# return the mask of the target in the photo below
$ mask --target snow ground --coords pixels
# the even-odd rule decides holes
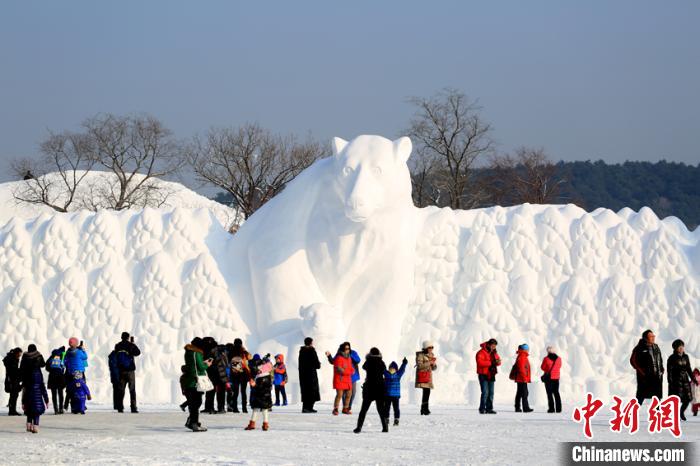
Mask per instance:
[[[507,405],[497,406],[498,415],[481,415],[472,407],[443,405],[434,407],[430,417],[419,416],[416,405],[403,406],[401,425],[382,435],[374,407],[368,414],[362,435],[352,433],[357,415],[332,417],[329,404],[320,403],[318,415],[301,414],[299,405],[276,408],[271,415],[271,431],[243,431],[248,419],[248,414],[202,415],[203,424],[209,428],[209,432],[194,434],[183,427],[186,415],[173,406],[144,406],[138,415],[113,413],[106,407],[92,407],[87,415],[42,416],[41,432],[37,435],[24,432],[24,417],[0,417],[0,442],[3,446],[2,464],[49,464],[66,463],[113,464],[442,464],[558,464],[558,442],[584,440],[581,426],[570,420],[570,408],[561,414],[546,414],[540,408],[529,414],[514,413]],[[646,432],[646,420],[640,411],[640,432],[634,435],[611,433],[607,427],[608,417],[601,412],[593,421],[594,441],[672,441],[673,437],[667,432],[652,436]],[[700,437],[700,417],[691,417],[683,425],[682,441],[697,441]]]

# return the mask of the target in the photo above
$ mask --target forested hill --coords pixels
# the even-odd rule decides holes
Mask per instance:
[[[602,161],[561,162],[557,164],[559,174],[565,181],[562,191],[562,202],[573,202],[590,211],[603,206],[616,211],[626,206],[636,210],[646,206],[651,207],[660,219],[671,215],[678,217],[693,231],[700,223],[700,164],[694,166],[685,164],[662,161],[654,163],[648,162],[628,162],[610,165]]]

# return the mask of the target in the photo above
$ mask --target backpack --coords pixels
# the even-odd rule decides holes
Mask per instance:
[[[235,356],[231,359],[230,363],[231,371],[234,374],[239,374],[244,372],[243,364],[243,360],[241,356]]]
[[[516,380],[517,374],[518,374],[518,370],[517,363],[514,363],[512,367],[509,374],[509,379],[512,380]]]
[[[55,370],[62,371],[64,367],[63,363],[60,357],[58,356],[54,356],[50,358],[49,367],[52,372],[53,371]]]
[[[121,350],[116,353],[116,364],[119,370],[124,371],[128,371],[132,370],[133,364],[133,359],[128,352],[124,351],[125,350]]]

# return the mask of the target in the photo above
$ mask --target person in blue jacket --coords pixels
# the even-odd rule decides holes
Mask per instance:
[[[110,375],[110,381],[112,385],[113,391],[113,408],[115,411],[119,411],[119,406],[120,386],[121,382],[119,369],[117,361],[117,354],[116,350],[112,350],[108,356],[108,363]]]
[[[87,367],[87,361],[88,357],[81,341],[79,345],[77,337],[71,337],[69,340],[69,347],[64,356],[64,362],[66,378],[66,385],[68,389],[73,381],[75,373],[79,373],[82,379],[85,379],[85,371]],[[64,403],[64,409],[67,409],[71,398],[67,396]]]
[[[401,394],[401,389],[400,385],[401,379],[405,371],[407,364],[407,360],[404,356],[400,369],[395,361],[390,362],[389,369],[384,372],[385,388],[386,399],[385,408],[385,417],[387,421],[390,416],[391,407],[393,406],[394,416],[394,426],[399,426],[400,413],[399,402]]]
[[[85,414],[86,406],[86,399],[91,401],[91,394],[82,373],[76,371],[72,374],[72,378],[67,387],[71,406],[71,412],[74,414]]]

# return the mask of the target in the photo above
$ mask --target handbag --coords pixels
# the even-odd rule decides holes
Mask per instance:
[[[418,372],[417,370],[417,377],[416,379],[417,383],[430,383],[431,381],[431,371],[429,370],[423,371],[419,370]]]
[[[211,381],[207,375],[199,375],[197,371],[196,358],[193,351],[193,361],[195,369],[196,379],[196,391],[204,393],[205,392],[210,391],[214,389],[214,387]]]

